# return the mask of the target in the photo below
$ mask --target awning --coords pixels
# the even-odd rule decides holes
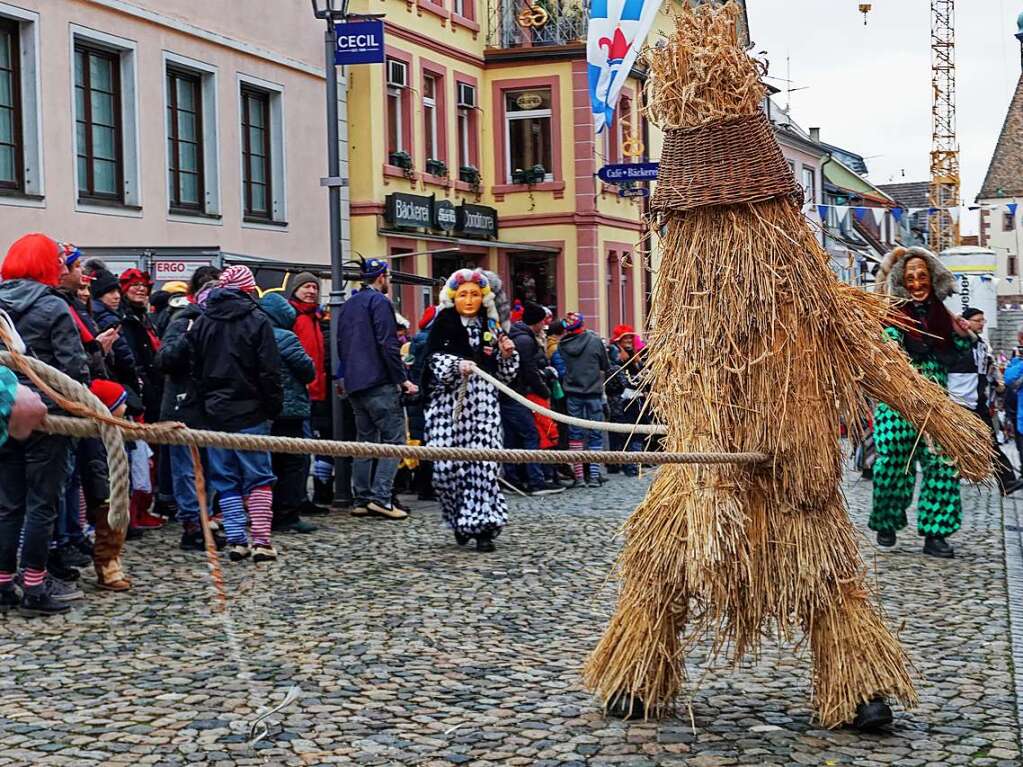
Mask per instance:
[[[538,253],[557,254],[561,252],[557,247],[509,242],[495,240],[481,240],[466,238],[449,237],[432,234],[422,234],[405,230],[387,229],[379,229],[377,233],[383,236],[390,236],[429,241],[472,247],[494,248]]]

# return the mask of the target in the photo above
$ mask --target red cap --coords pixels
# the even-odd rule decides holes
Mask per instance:
[[[419,330],[424,331],[433,323],[437,313],[437,307],[432,305],[425,308],[418,325]]]
[[[148,273],[134,268],[130,268],[121,273],[119,280],[120,290],[123,292],[133,285],[142,284],[148,289],[152,289],[153,281]]]
[[[90,389],[94,395],[102,401],[108,408],[112,412],[125,403],[127,399],[127,393],[125,388],[121,385],[112,381],[100,379],[94,379],[90,385]]]
[[[630,335],[635,336],[636,334],[632,326],[624,324],[621,324],[614,327],[611,337],[611,341],[614,342],[618,341],[625,336]]]

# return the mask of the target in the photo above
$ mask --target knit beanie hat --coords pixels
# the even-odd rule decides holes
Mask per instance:
[[[256,284],[255,279],[251,271],[247,266],[241,265],[233,265],[226,268],[220,276],[218,283],[221,288],[239,290],[245,292],[253,292],[256,288]]]
[[[95,274],[90,285],[90,293],[93,299],[98,299],[111,292],[119,289],[119,280],[114,274],[106,270],[101,270]]]
[[[321,289],[321,283],[318,277],[310,272],[301,272],[295,276],[293,280],[290,281],[291,288],[289,292],[289,297],[294,297],[295,292],[301,287],[309,283],[315,283],[318,290]]]
[[[544,307],[534,302],[526,302],[523,310],[522,321],[527,325],[531,326],[541,322],[547,318],[547,312]]]
[[[100,379],[94,379],[90,385],[90,389],[94,395],[98,398],[113,412],[127,401],[127,392],[124,386],[112,381]]]
[[[585,322],[585,318],[582,313],[570,312],[565,315],[564,323],[566,332],[572,333],[580,331],[584,326]]]
[[[59,245],[62,249],[65,256],[65,264],[70,269],[82,256],[80,249],[76,246],[70,243],[59,243]]]
[[[431,327],[436,317],[438,310],[436,306],[431,305],[425,309],[418,324],[418,329],[421,331],[425,331]]]

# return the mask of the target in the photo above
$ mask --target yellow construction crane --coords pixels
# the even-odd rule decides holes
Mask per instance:
[[[959,221],[947,210],[960,205],[960,169],[956,122],[955,14],[955,0],[931,0],[932,115],[931,174],[929,204],[935,210],[929,217],[929,244],[936,253],[959,244]]]
[[[955,15],[955,0],[931,0],[932,123],[931,174],[929,193],[929,205],[934,210],[929,216],[929,245],[936,253],[960,243],[958,219],[948,211],[960,205],[960,168],[956,121]],[[864,25],[873,5],[861,2],[858,9],[864,16]]]

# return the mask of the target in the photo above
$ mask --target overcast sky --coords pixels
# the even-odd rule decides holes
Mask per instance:
[[[930,0],[873,0],[866,27],[858,10],[859,0],[747,0],[754,51],[767,50],[771,76],[786,79],[786,56],[790,57],[792,87],[806,87],[790,94],[794,120],[805,128],[820,126],[823,140],[866,156],[872,183],[928,180],[931,127]],[[962,198],[971,205],[980,189],[1021,69],[1019,44],[1014,38],[1016,17],[1023,9],[1023,0],[959,0],[957,7],[957,112],[962,172]],[[963,217],[963,233],[976,233],[976,214]],[[769,83],[784,90],[786,83],[769,79]],[[774,96],[784,106],[785,92]]]

